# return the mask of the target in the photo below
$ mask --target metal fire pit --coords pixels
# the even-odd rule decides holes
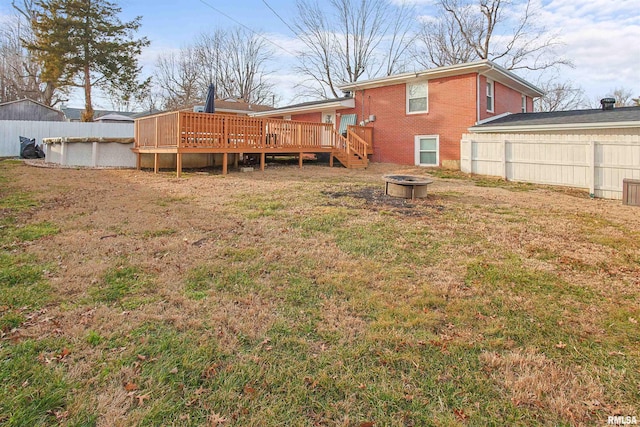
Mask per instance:
[[[394,197],[409,198],[413,200],[417,198],[422,198],[427,197],[427,186],[434,181],[426,177],[406,175],[386,175],[382,177],[386,181],[385,190],[385,194]]]

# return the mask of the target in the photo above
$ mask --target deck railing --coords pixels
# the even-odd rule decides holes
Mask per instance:
[[[347,136],[349,151],[356,153],[360,157],[366,159],[368,154],[368,146],[367,142],[351,129],[347,130]]]
[[[373,127],[367,127],[352,125],[347,126],[347,132],[352,132],[365,142],[367,145],[367,154],[373,154]]]
[[[135,148],[168,148],[237,150],[246,149],[275,149],[299,151],[305,149],[337,149],[339,136],[331,124],[304,122],[223,114],[213,114],[189,112],[173,112],[136,119]]]

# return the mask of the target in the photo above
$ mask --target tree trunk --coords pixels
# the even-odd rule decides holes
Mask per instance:
[[[94,111],[92,107],[91,90],[91,84],[90,71],[89,66],[84,66],[84,81],[85,103],[85,110],[83,111],[81,120],[84,122],[92,122],[94,117]]]

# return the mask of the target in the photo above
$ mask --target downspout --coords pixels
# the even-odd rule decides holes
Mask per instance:
[[[362,97],[362,104],[361,108],[362,112],[362,122],[366,121],[365,120],[365,89],[362,89],[361,93]],[[358,123],[360,123],[359,121]]]

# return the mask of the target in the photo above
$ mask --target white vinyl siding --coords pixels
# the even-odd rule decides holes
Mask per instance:
[[[494,82],[489,80],[487,80],[486,93],[486,102],[487,112],[493,112],[494,110]]]
[[[406,84],[407,100],[406,110],[407,114],[416,114],[428,112],[428,83],[426,82],[410,83]]]
[[[418,166],[439,166],[439,136],[435,135],[419,135],[415,137],[415,164]]]

